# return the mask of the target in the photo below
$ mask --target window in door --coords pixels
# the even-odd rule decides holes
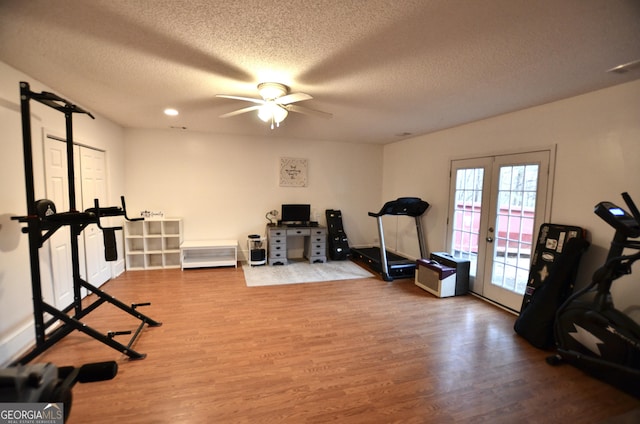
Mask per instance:
[[[492,260],[492,284],[520,294],[524,294],[528,278],[533,236],[539,165],[535,164],[527,165],[511,165],[501,166],[499,170],[498,192],[493,255]]]

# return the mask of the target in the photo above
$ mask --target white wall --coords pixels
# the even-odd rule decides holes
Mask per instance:
[[[125,136],[127,207],[137,215],[143,210],[163,211],[167,217],[182,217],[185,240],[220,239],[237,239],[245,255],[247,234],[265,234],[266,212],[275,209],[279,211],[282,203],[309,203],[316,220],[325,224],[325,209],[339,209],[342,213],[344,226],[351,245],[372,241],[376,236],[375,222],[366,214],[380,207],[382,156],[382,147],[377,145],[341,143],[287,139],[262,139],[173,130],[152,130],[126,129]],[[308,187],[280,187],[278,178],[280,157],[308,158]]]
[[[427,234],[427,243],[430,251],[444,250],[449,186],[449,168],[450,160],[496,153],[506,153],[557,145],[554,192],[551,213],[551,222],[581,226],[590,232],[592,239],[592,246],[583,258],[578,279],[581,285],[588,282],[594,269],[602,264],[614,231],[593,213],[593,208],[599,201],[608,200],[624,205],[619,193],[628,191],[640,205],[640,80],[576,97],[508,114],[384,146],[383,198],[391,199],[404,195],[419,196],[432,204],[423,220]],[[614,299],[619,309],[625,309],[640,321],[640,283],[637,270],[635,275],[623,277],[614,284]],[[415,256],[418,248],[406,243],[403,247]]]
[[[0,132],[1,136],[0,173],[1,188],[0,193],[0,366],[16,358],[20,352],[35,342],[31,288],[28,236],[21,233],[22,225],[9,218],[13,216],[23,216],[27,214],[19,90],[20,81],[29,82],[33,92],[55,91],[0,61]],[[108,171],[110,178],[107,184],[110,202],[114,205],[119,205],[119,197],[123,192],[123,133],[120,127],[99,116],[93,121],[88,115],[74,115],[74,139],[80,143],[106,151]],[[32,121],[32,142],[34,159],[35,199],[45,198],[42,134],[43,130],[64,137],[65,133],[64,114],[32,101],[31,105]],[[40,249],[43,297],[52,300],[51,272],[48,245]],[[65,93],[56,93],[63,97]]]

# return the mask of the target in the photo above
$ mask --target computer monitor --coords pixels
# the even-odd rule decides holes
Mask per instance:
[[[281,221],[283,224],[292,223],[299,223],[306,224],[310,222],[310,214],[311,210],[309,204],[282,204],[281,209]]]

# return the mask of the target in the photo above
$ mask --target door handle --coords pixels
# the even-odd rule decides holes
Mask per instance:
[[[491,237],[487,237],[486,240],[487,242],[491,243],[495,240]]]

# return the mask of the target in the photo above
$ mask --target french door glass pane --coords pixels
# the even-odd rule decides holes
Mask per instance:
[[[456,175],[456,185],[452,232],[452,251],[455,257],[466,259],[470,260],[470,276],[475,276],[477,268],[477,260],[480,220],[481,216],[482,194],[484,172],[484,168],[471,168],[467,169],[458,169]]]
[[[502,166],[499,173],[497,214],[496,218],[492,276],[491,283],[519,294],[523,294],[527,283],[532,245],[533,230],[535,215],[536,199],[539,165],[530,165]]]

